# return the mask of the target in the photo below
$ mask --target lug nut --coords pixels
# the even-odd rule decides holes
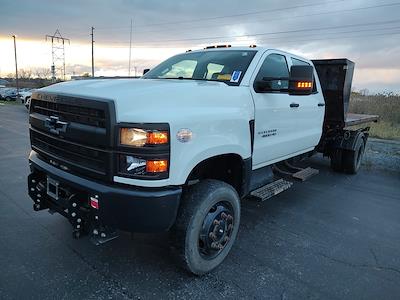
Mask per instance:
[[[81,226],[80,224],[77,224],[76,227],[77,228],[79,229]]]
[[[33,178],[31,181],[32,183],[36,183],[36,182]]]
[[[40,203],[40,199],[36,199],[37,202]]]
[[[37,198],[38,196],[40,199],[41,195],[42,194],[37,194]]]
[[[75,207],[78,205],[76,203],[72,203],[72,206]]]
[[[80,223],[81,221],[80,217],[79,219],[78,217],[77,222]]]
[[[33,188],[31,188],[31,191],[35,191],[35,189]]]
[[[94,229],[93,232],[94,235],[98,235],[98,230],[96,229]]]
[[[107,237],[106,236],[106,235],[103,231],[101,234],[102,239],[103,238]]]
[[[96,215],[95,218],[97,220],[100,218]]]
[[[71,216],[74,217],[76,216],[76,213],[74,212],[72,212]]]

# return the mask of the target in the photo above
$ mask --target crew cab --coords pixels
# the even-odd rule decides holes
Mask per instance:
[[[29,195],[33,199],[35,211],[46,209],[60,213],[72,223],[74,238],[89,232],[97,245],[114,238],[118,230],[133,232],[170,232],[172,248],[186,269],[198,275],[210,272],[222,262],[232,248],[239,229],[241,201],[249,199],[265,200],[290,187],[296,178],[305,179],[316,170],[310,168],[300,169],[294,165],[299,159],[320,152],[329,157],[335,171],[354,173],[358,171],[367,140],[369,127],[353,130],[346,126],[378,120],[376,116],[349,115],[347,110],[354,64],[347,59],[311,61],[302,57],[274,49],[259,47],[228,47],[218,46],[180,54],[166,60],[138,79],[92,79],[60,83],[36,91],[32,94],[30,109],[30,137],[32,149],[29,158],[31,173],[28,178]]]

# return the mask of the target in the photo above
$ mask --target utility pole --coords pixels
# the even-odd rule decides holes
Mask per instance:
[[[129,53],[129,63],[128,72],[128,76],[130,76],[131,68],[131,56],[132,40],[132,31],[133,21],[131,18],[130,29],[130,38]]]
[[[96,28],[92,27],[91,28],[91,36],[92,52],[92,77],[94,77],[94,29]]]
[[[69,45],[71,41],[67,38],[62,37],[58,29],[57,29],[53,35],[46,35],[46,41],[51,39],[52,47],[52,67],[51,65],[52,78],[53,82],[55,82],[57,77],[57,69],[61,71],[61,74],[64,81],[66,73],[65,68],[65,41],[67,41]],[[61,66],[57,68],[57,67],[60,63],[62,65]]]
[[[14,48],[15,62],[15,66],[16,82],[17,96],[18,98],[19,92],[19,88],[18,77],[18,73],[17,58],[16,41],[16,35],[11,36],[13,37],[14,43]]]

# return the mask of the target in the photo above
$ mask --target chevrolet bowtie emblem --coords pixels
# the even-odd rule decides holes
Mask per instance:
[[[61,132],[66,132],[66,130],[68,123],[59,120],[59,117],[54,116],[50,116],[50,117],[45,119],[45,127],[48,128],[49,128],[50,132],[59,135],[60,133]]]

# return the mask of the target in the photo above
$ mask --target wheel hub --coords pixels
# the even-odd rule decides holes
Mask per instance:
[[[219,202],[210,209],[203,222],[202,228],[200,232],[199,239],[199,247],[200,253],[203,257],[211,259],[217,256],[224,248],[227,245],[231,238],[234,223],[234,219],[232,209],[228,203],[223,202]]]

